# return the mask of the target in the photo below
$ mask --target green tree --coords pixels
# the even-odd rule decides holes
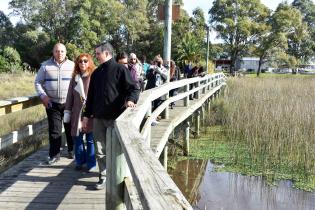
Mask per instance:
[[[0,72],[15,72],[20,71],[22,70],[21,63],[21,59],[19,53],[14,48],[10,47],[5,47],[1,53],[0,56]]]
[[[309,0],[295,0],[292,2],[292,6],[300,11],[304,22],[306,23],[308,27],[307,29],[307,33],[302,35],[304,35],[301,41],[299,43],[299,40],[295,38],[289,44],[289,48],[292,53],[290,54],[293,54],[300,58],[302,63],[307,63],[310,58],[314,56],[315,50],[315,5],[313,1]]]
[[[0,10],[0,35],[1,33],[0,42],[0,48],[3,49],[5,45],[10,45],[14,42],[12,42],[13,28],[12,24],[7,16]]]
[[[213,3],[213,7],[209,10],[210,18],[209,22],[214,29],[218,32],[220,38],[224,41],[227,46],[228,52],[231,58],[231,64],[230,71],[233,75],[235,68],[235,62],[237,58],[242,56],[246,54],[248,49],[250,45],[256,38],[260,31],[261,25],[268,15],[269,11],[265,5],[261,4],[259,0],[215,0]]]
[[[39,68],[41,62],[42,62],[48,58],[52,55],[52,48],[54,43],[52,43],[49,34],[43,31],[41,31],[29,25],[25,25],[21,23],[18,23],[15,28],[14,45],[17,50],[21,56],[22,60],[29,65],[34,68]]]
[[[179,57],[178,58],[181,63],[189,62],[198,63],[201,59],[202,55],[201,51],[201,47],[197,40],[195,39],[194,35],[190,32],[189,32],[185,34],[183,39],[181,43],[177,48]]]

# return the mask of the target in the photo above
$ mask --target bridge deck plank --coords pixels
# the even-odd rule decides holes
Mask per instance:
[[[98,180],[98,175],[96,171],[90,173],[75,171],[74,168],[74,161],[61,156],[61,160],[54,165],[50,166],[46,165],[45,161],[48,153],[47,148],[44,148],[19,163],[0,175],[0,210],[17,209],[87,209],[105,209],[105,190],[97,191],[93,190],[93,186]]]

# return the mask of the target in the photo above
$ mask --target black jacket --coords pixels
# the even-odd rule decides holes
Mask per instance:
[[[125,109],[125,105],[124,107],[126,101],[132,101],[135,103],[139,95],[140,91],[137,87],[135,83],[132,79],[130,73],[127,68],[119,64],[112,58],[108,61],[100,65],[93,73],[91,77],[87,99],[86,104],[83,114],[83,116],[88,117],[92,117],[100,119],[115,120]]]

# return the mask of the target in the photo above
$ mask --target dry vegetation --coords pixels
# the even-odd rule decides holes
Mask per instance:
[[[301,179],[306,180],[311,189],[315,187],[315,83],[315,77],[306,77],[304,78],[269,78],[259,79],[255,78],[233,79],[229,81],[221,111],[223,119],[223,123],[228,139],[237,145],[245,148],[248,155],[247,162],[241,161],[247,169],[255,168],[261,170],[266,175],[271,174],[271,177],[279,177],[290,179],[297,182]],[[234,156],[233,161],[237,164],[245,150],[234,150]]]
[[[1,73],[0,75],[1,81],[0,85],[0,89],[3,90],[0,94],[0,100],[17,97],[22,96],[34,95],[35,94],[34,83],[35,75],[30,73],[24,72],[22,73],[9,74]]]
[[[0,74],[2,82],[0,84],[0,89],[2,89],[0,96],[0,100],[23,96],[35,95],[34,85],[34,81],[35,75],[30,73],[19,73],[17,74]],[[41,104],[37,106],[33,107],[20,111],[2,116],[0,116],[1,119],[0,124],[1,129],[0,130],[0,136],[7,134],[15,130],[19,130],[20,128],[29,124],[32,124],[46,117],[45,110]]]

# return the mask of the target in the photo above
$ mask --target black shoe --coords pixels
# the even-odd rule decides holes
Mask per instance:
[[[106,189],[105,188],[106,178],[100,178],[98,183],[95,185],[95,189],[98,190]]]
[[[76,166],[75,167],[76,172],[77,171],[81,171],[83,169],[82,165],[78,165]]]
[[[68,159],[74,159],[74,156],[72,151],[69,151],[68,154]]]
[[[57,155],[53,157],[49,157],[47,161],[48,166],[49,165],[52,165],[59,161],[60,160],[60,156],[58,155]]]

